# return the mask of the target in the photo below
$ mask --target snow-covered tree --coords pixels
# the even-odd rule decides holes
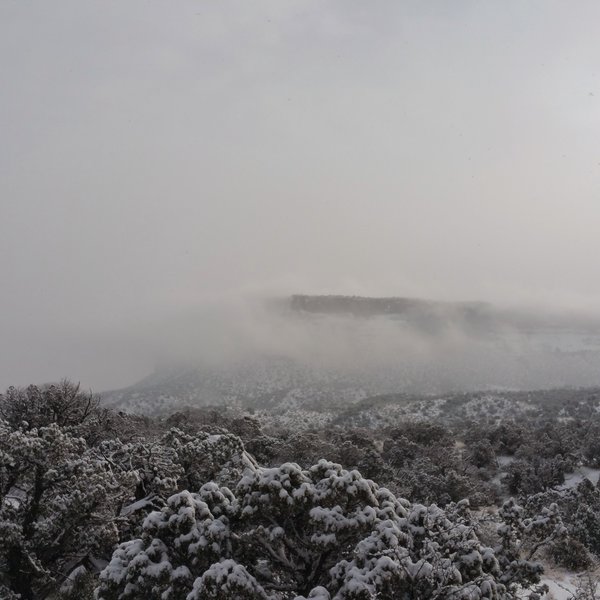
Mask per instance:
[[[501,523],[497,531],[499,538],[499,543],[496,552],[502,570],[501,581],[510,587],[516,588],[524,584],[538,584],[544,568],[534,559],[542,549],[551,547],[554,543],[564,538],[567,532],[562,520],[558,506],[554,503],[542,508],[540,512],[532,516],[527,516],[525,510],[512,499],[503,504],[499,512]]]
[[[88,554],[106,553],[118,540],[114,518],[115,502],[120,490],[119,483],[104,461],[100,460],[87,446],[83,439],[70,436],[54,423],[48,426],[26,430],[12,428],[5,422],[0,421],[0,584],[20,595],[23,600],[43,598],[66,577],[74,565]]]
[[[14,429],[31,429],[49,426],[53,422],[78,437],[84,437],[88,443],[93,443],[105,435],[112,416],[109,411],[101,407],[99,397],[90,392],[81,391],[80,385],[65,380],[55,384],[41,386],[31,385],[26,388],[9,387],[5,393],[0,395],[0,417]]]
[[[323,460],[306,471],[291,462],[275,468],[262,468],[249,464],[233,489],[212,482],[201,486],[197,492],[184,491],[170,497],[162,510],[151,513],[145,520],[141,537],[120,545],[100,577],[97,600],[137,599],[156,600],[227,598],[274,600],[301,598],[347,600],[407,598],[419,599],[514,598],[512,587],[501,582],[501,569],[493,550],[480,542],[466,502],[445,510],[432,506],[413,505],[361,476],[359,472],[344,470],[341,466]]]
[[[175,451],[177,462],[183,471],[181,478],[182,487],[193,491],[197,490],[206,482],[214,480],[222,484],[231,484],[236,482],[244,470],[256,467],[256,461],[245,451],[242,441],[236,436],[230,433],[212,434],[201,431],[194,434],[188,434],[176,428],[172,428],[162,439],[163,444]]]

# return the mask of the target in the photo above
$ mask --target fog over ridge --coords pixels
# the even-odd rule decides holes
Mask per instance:
[[[215,305],[187,313],[178,313],[158,327],[144,329],[145,347],[161,349],[153,357],[155,368],[149,382],[152,387],[162,386],[171,379],[178,382],[187,381],[186,388],[201,403],[218,401],[220,391],[197,392],[203,381],[221,381],[220,386],[271,387],[275,389],[331,387],[332,382],[346,390],[366,390],[370,393],[412,392],[420,394],[489,389],[523,390],[567,386],[575,387],[600,385],[597,365],[600,358],[600,320],[581,313],[499,308],[483,303],[451,303],[401,298],[382,299],[340,296],[294,296],[253,302]]]
[[[591,0],[573,6],[552,0],[507,3],[384,1],[370,5],[353,0],[277,0],[163,3],[61,0],[57,3],[3,3],[0,7],[0,69],[6,84],[0,97],[0,274],[0,387],[55,380],[66,375],[98,390],[133,384],[164,361],[214,361],[247,353],[316,357],[388,360],[389,349],[438,361],[456,350],[490,348],[491,337],[474,338],[454,323],[435,336],[409,327],[399,338],[383,318],[361,323],[344,317],[281,319],[260,308],[260,299],[302,293],[488,302],[494,306],[557,314],[565,310],[594,315],[600,305],[599,239],[600,129],[600,44],[597,33],[600,6]],[[510,324],[505,343],[518,349],[532,345],[527,335],[512,336]]]

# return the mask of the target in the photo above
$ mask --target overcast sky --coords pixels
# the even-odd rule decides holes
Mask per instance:
[[[437,298],[595,306],[600,297],[600,2],[590,1],[387,1],[323,0],[155,1],[61,0],[53,2],[0,0],[0,386],[42,381],[66,375],[98,388],[131,382],[148,368],[143,341],[126,334],[172,314],[215,299],[262,293],[317,292],[427,296]]]

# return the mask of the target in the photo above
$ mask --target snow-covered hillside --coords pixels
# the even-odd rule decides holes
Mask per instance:
[[[373,306],[361,302],[352,310],[371,311],[367,316],[347,312],[330,313],[332,301],[310,304],[311,310],[275,310],[260,314],[243,335],[232,328],[219,343],[233,349],[228,353],[210,352],[210,340],[203,342],[202,357],[177,357],[156,368],[153,374],[130,387],[103,394],[106,404],[124,411],[151,414],[163,414],[183,408],[222,405],[243,407],[278,414],[338,412],[370,397],[394,394],[425,397],[423,410],[435,412],[441,408],[434,399],[451,394],[489,391],[464,413],[465,418],[502,411],[502,400],[508,392],[558,388],[600,386],[600,337],[592,325],[558,320],[553,328],[548,322],[494,312],[490,308],[467,305],[421,305],[401,313],[394,303],[376,302]],[[395,412],[405,410],[394,405],[377,418],[394,418]],[[194,337],[194,325],[190,324],[188,335]],[[379,314],[373,312],[393,309],[397,311]],[[415,406],[409,412],[419,412]]]

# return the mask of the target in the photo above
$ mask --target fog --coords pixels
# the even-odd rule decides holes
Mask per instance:
[[[397,296],[490,302],[497,306],[592,315],[600,304],[600,200],[600,41],[597,34],[600,4],[591,0],[574,4],[549,0],[524,2],[299,0],[191,2],[41,1],[0,3],[0,225],[0,388],[70,377],[98,390],[131,384],[165,361],[217,361],[256,352],[352,363],[418,354],[426,361],[455,360],[464,365],[492,343],[451,327],[436,337],[405,329],[400,336],[383,319],[313,318],[284,317],[265,308],[263,300],[295,293]],[[580,378],[587,385],[598,354]],[[577,366],[565,383],[577,381]]]

